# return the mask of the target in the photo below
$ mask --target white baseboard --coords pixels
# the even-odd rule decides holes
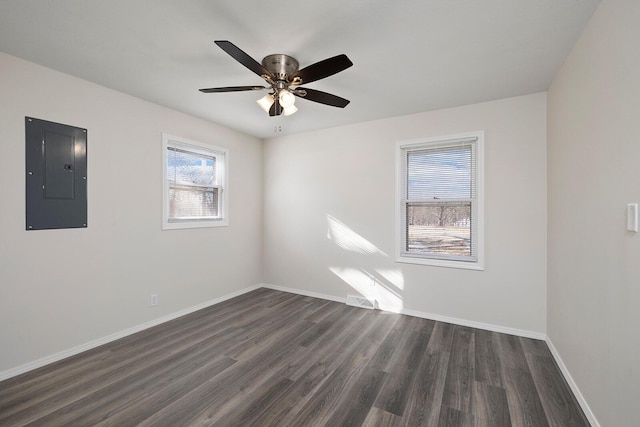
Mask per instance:
[[[399,313],[417,317],[453,324],[496,332],[528,338],[542,340],[546,340],[546,335],[543,333],[533,331],[525,330],[492,324],[451,317],[435,314],[406,309],[402,309]]]
[[[487,330],[534,339],[545,340],[547,336],[543,333],[518,329],[497,325],[472,321],[464,319],[457,318],[422,312],[408,309],[395,310],[391,309],[387,309],[383,306],[379,307],[384,311],[390,311],[411,316],[449,323],[464,326]],[[344,303],[347,299],[330,295],[292,288],[263,283],[262,287],[301,295],[314,297]]]
[[[262,285],[254,285],[223,296],[171,314],[162,317],[124,330],[89,342],[45,357],[5,371],[0,372],[0,381],[10,378],[41,367],[64,359],[119,339],[183,316],[219,303],[257,289]]]
[[[578,402],[590,423],[592,427],[600,427],[600,424],[588,404],[563,361],[559,353],[548,336],[546,338],[546,342],[555,360]]]

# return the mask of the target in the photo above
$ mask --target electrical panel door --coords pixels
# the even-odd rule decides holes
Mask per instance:
[[[73,228],[87,228],[87,130],[80,128],[51,122],[29,117],[25,117],[26,139],[26,230]]]

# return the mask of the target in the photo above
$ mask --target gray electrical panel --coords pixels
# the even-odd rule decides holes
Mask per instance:
[[[32,118],[25,117],[26,141],[26,230],[33,230],[71,228],[87,228],[87,130],[80,128]]]

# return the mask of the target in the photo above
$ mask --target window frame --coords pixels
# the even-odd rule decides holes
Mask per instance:
[[[228,226],[228,175],[229,153],[227,149],[220,147],[191,140],[173,135],[162,133],[162,180],[163,184],[162,227],[163,230],[220,227]],[[218,189],[218,198],[220,217],[216,218],[188,219],[169,219],[169,183],[167,172],[168,151],[169,147],[175,147],[195,154],[199,154],[216,158],[216,186]]]
[[[410,140],[398,141],[396,145],[396,172],[395,225],[396,261],[403,263],[476,270],[484,270],[484,245],[485,241],[484,230],[484,131]],[[475,177],[476,196],[471,205],[472,216],[476,216],[476,229],[471,229],[472,239],[476,238],[477,246],[476,261],[455,259],[455,255],[450,257],[432,254],[415,254],[407,255],[402,243],[406,241],[405,230],[403,218],[406,218],[407,206],[403,192],[404,184],[403,179],[406,175],[406,153],[402,149],[414,147],[424,147],[453,144],[457,141],[475,139],[476,172]]]

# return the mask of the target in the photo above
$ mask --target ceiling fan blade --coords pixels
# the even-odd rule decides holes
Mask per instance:
[[[295,84],[305,84],[325,78],[342,71],[352,66],[353,64],[345,54],[341,54],[310,65],[292,74],[289,78],[289,82],[296,83],[294,82],[300,80],[300,82]]]
[[[248,91],[268,89],[267,87],[259,86],[234,86],[230,87],[223,87],[213,88],[199,89],[200,92],[207,93],[231,92],[244,91]]]
[[[304,88],[299,88],[292,92],[303,99],[309,100],[331,106],[342,108],[346,107],[350,102],[349,100],[340,97],[332,94],[312,89]],[[305,91],[307,95],[300,95],[297,91]]]
[[[236,60],[259,76],[266,75],[273,79],[275,76],[258,62],[251,57],[232,43],[228,41],[224,40],[219,40],[214,42],[222,49]]]
[[[280,104],[278,99],[276,98],[269,111],[269,115],[273,117],[274,116],[282,115],[283,109]]]

